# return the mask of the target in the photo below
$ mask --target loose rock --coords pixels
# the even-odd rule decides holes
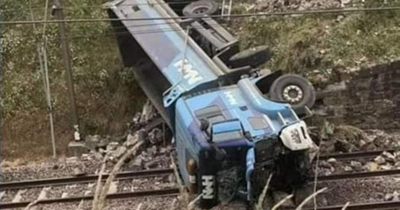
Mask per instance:
[[[363,167],[364,170],[371,171],[377,171],[378,169],[378,164],[374,162],[367,162]]]
[[[143,165],[143,157],[140,155],[138,156],[132,161],[131,165],[135,168],[141,169]]]
[[[103,158],[102,154],[98,152],[94,152],[90,154],[97,160],[102,160]]]
[[[393,196],[393,201],[399,201],[400,199],[399,197],[400,195],[397,191],[394,191]]]
[[[137,142],[138,138],[138,135],[136,135],[128,134],[127,139],[125,144],[129,147],[133,145]]]
[[[79,161],[78,157],[70,157],[66,159],[66,162],[69,163],[75,163]]]
[[[159,156],[153,159],[148,162],[147,162],[144,164],[146,169],[153,168],[162,160],[162,157]]]
[[[89,154],[82,154],[81,159],[84,160],[90,160],[91,156],[90,158]]]
[[[107,151],[101,148],[99,149],[99,153],[104,155],[105,153],[106,155]]]
[[[393,168],[389,165],[381,165],[380,168],[382,170],[390,170]]]
[[[350,152],[354,151],[355,147],[355,146],[350,143],[346,141],[340,140],[341,141],[337,141],[335,145],[335,149],[338,151],[345,152]]]
[[[396,158],[396,160],[400,161],[400,151],[396,151],[395,153],[394,151],[394,155]]]
[[[147,152],[150,156],[154,156],[157,152],[157,148],[155,145],[149,148],[147,148]]]
[[[82,176],[86,174],[85,172],[78,168],[74,168],[74,176]]]
[[[118,147],[114,152],[113,151],[111,155],[116,159],[119,159],[127,150],[128,149],[124,146],[120,146],[122,147]]]
[[[359,147],[361,148],[368,144],[366,141],[362,140],[360,140],[358,144]]]
[[[385,151],[385,152],[382,153],[382,155],[387,161],[391,162],[395,162],[396,160],[395,156],[394,155],[390,153]]]
[[[170,152],[171,148],[170,146],[166,147],[161,147],[159,153],[162,154],[168,154]]]
[[[85,146],[90,150],[94,150],[92,151],[96,150],[97,147],[100,141],[100,138],[102,138],[98,135],[88,135],[87,137],[86,135],[85,142]]]
[[[337,160],[334,158],[329,158],[327,161],[327,162],[332,164],[337,163]]]
[[[112,142],[108,144],[106,150],[108,151],[112,151],[117,149],[119,145],[119,143],[117,142]]]
[[[361,147],[362,150],[367,151],[372,151],[377,150],[377,146],[373,143],[368,143],[364,145]]]
[[[354,170],[349,166],[345,166],[344,169],[344,171],[348,172],[352,172]]]
[[[351,161],[351,163],[350,164],[353,169],[357,171],[361,171],[362,170],[362,166],[361,162],[355,161]]]
[[[389,193],[387,193],[384,198],[385,201],[391,201],[393,198],[393,194]]]
[[[380,156],[376,157],[374,160],[377,164],[381,165],[385,163],[386,163],[386,159],[384,157]]]
[[[149,131],[148,137],[151,144],[156,144],[162,141],[163,139],[163,133],[161,129],[157,128],[153,129],[150,133]]]
[[[106,136],[108,137],[103,138],[102,137],[97,145],[97,147],[105,147],[109,144],[111,140],[110,136]]]
[[[333,166],[328,162],[324,161],[320,161],[319,164],[320,167],[325,168],[330,168]]]

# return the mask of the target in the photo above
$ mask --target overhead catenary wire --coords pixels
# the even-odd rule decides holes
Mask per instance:
[[[68,37],[71,39],[87,39],[97,37],[113,37],[116,35],[144,35],[162,33],[167,33],[171,32],[184,31],[184,29],[180,28],[172,29],[174,28],[154,28],[156,29],[137,30],[133,32],[128,31],[122,32],[112,32],[100,34],[92,35],[73,35]],[[164,24],[148,24],[151,25],[166,25],[166,23],[162,23]],[[198,27],[192,27],[192,29],[198,29]],[[128,28],[132,28],[130,27],[125,27]],[[144,25],[143,25],[141,26],[146,26]]]
[[[113,31],[105,33],[97,33],[94,35],[69,35],[68,38],[71,39],[83,39],[88,38],[86,39],[97,37],[114,37],[117,35],[145,35],[150,34],[165,33],[181,31],[186,31],[182,28],[168,28],[164,27],[162,28],[157,28],[140,30],[136,30],[133,32],[128,31],[120,32]],[[151,26],[163,25],[167,25],[175,22],[167,22],[163,23],[157,23],[143,24],[125,27],[126,26],[121,26],[113,28],[114,29],[127,29],[144,27]],[[203,27],[197,27],[191,26],[191,29],[198,29]],[[210,26],[215,25],[221,25],[218,23],[214,24],[209,24]]]
[[[122,35],[126,34],[131,35],[145,34],[164,33],[168,32],[185,31],[183,28],[179,27],[171,28],[173,27],[153,28],[152,29],[136,30],[139,28],[143,28],[153,26],[167,25],[176,23],[178,22],[172,21],[165,21],[167,22],[159,23],[148,23],[129,26],[114,26],[112,27],[113,31],[106,33],[95,33],[97,34],[92,36],[90,35],[71,35],[67,37],[72,38],[92,38],[96,36],[100,37],[109,36]],[[135,31],[131,32],[130,31],[118,32],[114,30],[116,29],[133,29],[134,27]],[[197,27],[193,26],[189,26],[193,29],[202,29],[203,27],[201,26]],[[213,24],[207,24],[210,26],[222,25],[220,24],[222,23],[217,23]]]
[[[369,12],[390,11],[400,10],[400,7],[373,7],[369,8],[354,8],[336,9],[310,10],[294,11],[272,12],[250,13],[239,14],[223,15],[209,15],[206,17],[214,18],[238,18],[261,17],[274,16],[297,15],[325,14],[342,13]],[[48,20],[44,21],[34,20],[20,20],[4,21],[0,21],[0,25],[19,24],[52,24],[64,22],[65,23],[79,23],[102,22],[127,21],[143,21],[166,20],[175,20],[191,18],[202,18],[206,16],[196,15],[194,16],[185,16],[163,17],[137,18],[127,18],[123,19],[115,18],[103,18],[81,19],[76,19],[54,20]]]
[[[144,34],[164,33],[180,31],[184,31],[183,30],[182,28],[175,28],[177,29],[169,28],[153,28],[155,29],[138,30],[131,32],[127,31],[123,32],[114,32],[98,34],[90,36],[86,35],[73,35],[69,36],[69,38],[74,39],[79,39],[92,38],[97,36],[99,37],[120,35],[127,34],[133,35]],[[172,23],[176,23],[176,19],[171,21],[166,21],[162,23],[148,23],[135,25],[127,27],[123,26],[118,27],[114,27],[114,29],[122,28],[126,28],[131,29],[129,28],[144,27],[148,26],[167,25]],[[214,25],[220,25],[220,23],[218,23]],[[196,29],[196,27],[192,27],[192,29]]]
[[[136,6],[147,5],[153,6],[154,5],[171,5],[184,4],[194,2],[192,1],[178,1],[174,2],[168,2],[150,3],[143,3],[131,4],[127,4],[119,5],[121,8],[121,6],[124,7]],[[102,5],[79,5],[80,8],[84,8],[107,9]],[[0,9],[0,12],[21,12],[21,9]],[[77,8],[78,7],[70,6],[63,6],[63,7],[59,9],[69,10],[73,10]],[[36,8],[31,9],[35,11],[44,10],[44,8],[40,7],[36,7]],[[51,8],[46,8],[49,9]]]
[[[147,29],[140,30],[141,27],[145,28],[146,27],[161,25],[166,25],[174,23],[178,23],[179,22],[171,21],[165,21],[167,22],[159,23],[151,23],[141,24],[129,26],[123,26],[113,27],[113,29],[131,29],[135,28],[135,31],[130,31],[118,32],[114,31],[107,33],[100,33],[102,34],[97,33],[96,35],[73,35],[69,36],[69,38],[74,39],[80,39],[97,37],[101,37],[108,36],[113,37],[116,35],[125,35],[123,34],[132,35],[139,35],[143,34],[144,35],[149,34],[164,33],[180,31],[185,31],[183,28],[179,27],[174,28],[170,27],[157,28]],[[204,27],[199,27],[191,26],[191,29],[201,29]],[[210,26],[215,25],[221,25],[221,23],[217,23],[213,24],[209,24]],[[120,20],[123,21],[125,20]]]
[[[78,35],[73,36],[69,36],[69,38],[90,38],[96,36],[106,36],[125,35],[144,35],[151,34],[164,33],[182,31],[186,31],[182,28],[169,28],[163,27],[165,28],[159,28],[140,30],[136,30],[132,32],[128,31],[120,32],[113,32],[102,34],[97,34],[93,36],[83,35],[82,36]],[[134,26],[124,27],[116,27],[119,28],[125,28],[129,29],[132,28],[136,28],[148,26],[163,25],[167,25],[168,23],[162,23],[158,24],[146,24]],[[195,27],[191,26],[191,29],[198,29],[203,27]],[[219,25],[217,24],[209,24],[212,25]]]

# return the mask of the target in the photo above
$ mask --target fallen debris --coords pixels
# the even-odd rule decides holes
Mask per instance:
[[[388,133],[381,130],[368,130],[364,131],[356,127],[347,125],[341,125],[337,126],[329,122],[325,122],[325,124],[319,129],[321,130],[315,129],[311,130],[314,141],[320,142],[320,150],[322,154],[336,153],[345,152],[343,153],[362,151],[368,151],[400,148],[400,136],[396,133]],[[387,161],[391,162],[395,162],[400,160],[400,152],[394,153],[385,152],[382,156]],[[381,164],[385,163],[379,157],[378,160]]]

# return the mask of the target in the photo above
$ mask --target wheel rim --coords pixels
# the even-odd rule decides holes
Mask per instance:
[[[194,8],[192,12],[195,14],[206,14],[209,10],[209,8],[207,7],[196,7],[198,8]]]
[[[283,91],[283,99],[288,102],[292,104],[294,104],[298,103],[303,99],[304,95],[303,91],[302,90],[299,86],[295,85],[290,85],[286,87],[285,87]]]

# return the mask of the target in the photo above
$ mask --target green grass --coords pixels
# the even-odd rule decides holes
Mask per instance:
[[[383,62],[400,57],[400,11],[389,12],[349,14],[345,15],[341,21],[337,21],[337,15],[316,15],[296,17],[270,17],[261,19],[257,18],[248,19],[235,25],[233,29],[240,29],[238,34],[243,48],[263,44],[270,46],[276,54],[267,66],[272,69],[282,69],[288,72],[292,72],[306,74],[315,70],[331,69],[341,67],[349,68],[359,66],[364,63],[372,63]]]

